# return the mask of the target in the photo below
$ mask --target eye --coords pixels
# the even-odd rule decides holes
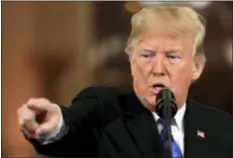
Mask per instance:
[[[181,58],[182,57],[178,54],[180,53],[169,53],[165,55],[167,56],[166,57],[170,60],[177,60]]]
[[[146,58],[147,59],[152,57],[156,54],[152,51],[147,50],[143,50],[140,54],[141,59],[142,58]]]
[[[141,54],[141,57],[147,58],[151,56],[148,54]]]
[[[167,55],[168,58],[173,59],[180,58],[176,55]]]

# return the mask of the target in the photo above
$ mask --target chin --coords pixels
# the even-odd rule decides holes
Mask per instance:
[[[155,106],[156,102],[156,96],[150,96],[145,99],[146,105],[145,106],[149,109],[154,111]]]

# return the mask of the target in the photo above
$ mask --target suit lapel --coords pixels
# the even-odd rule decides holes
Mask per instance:
[[[126,96],[125,104],[123,116],[124,122],[127,129],[133,141],[136,146],[142,157],[162,157],[163,153],[163,147],[160,136],[158,132],[157,126],[152,114],[149,110],[145,108],[137,98],[134,92],[132,92]],[[205,150],[206,148],[206,134],[209,134],[205,130],[205,126],[201,118],[201,105],[195,102],[188,98],[187,102],[187,106],[184,118],[184,131],[185,135],[184,138],[184,152],[185,158],[199,157],[204,155],[208,155]]]
[[[206,154],[204,148],[205,150],[206,132],[204,126],[201,119],[201,112],[200,108],[201,108],[199,104],[194,102],[188,99],[186,112],[184,118],[184,134],[185,132],[184,141],[184,152],[185,158],[195,157],[199,157]]]
[[[128,95],[126,99],[126,103],[127,107],[124,111],[124,116],[123,116],[126,127],[129,132],[132,139],[142,157],[161,157],[161,151],[163,151],[161,147],[161,142],[156,123],[155,122],[151,112],[143,106],[137,98],[135,94],[133,92]]]

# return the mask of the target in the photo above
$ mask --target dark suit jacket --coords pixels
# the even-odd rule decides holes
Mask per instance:
[[[137,98],[134,92],[123,94],[119,93],[117,89],[109,87],[92,87],[84,90],[75,97],[70,108],[62,106],[61,107],[65,122],[66,127],[69,127],[68,132],[60,139],[51,144],[46,145],[42,145],[35,140],[29,139],[38,153],[49,156],[56,157],[68,157],[72,156],[81,157],[85,156],[92,157],[163,157],[163,151],[159,134],[158,133],[157,126],[151,112],[144,107]],[[203,105],[188,98],[187,102],[187,106],[184,118],[185,138],[184,137],[185,158],[227,158],[232,157],[232,117],[225,113]],[[204,138],[198,135],[197,131],[204,132],[205,136]]]

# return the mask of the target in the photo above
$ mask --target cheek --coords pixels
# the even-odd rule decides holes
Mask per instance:
[[[188,90],[188,88],[191,82],[192,78],[192,66],[188,65],[183,65],[185,66],[175,68],[174,66],[173,69],[171,76],[171,83],[176,92],[181,91],[183,92],[187,90],[186,89]]]
[[[187,79],[192,77],[192,66],[193,68],[192,61],[189,59],[184,59],[183,61],[179,61],[181,62],[174,65],[167,65],[170,71],[171,75],[175,77],[176,78],[187,78]]]
[[[131,69],[134,80],[138,80],[146,82],[147,81],[149,77],[150,67],[148,64],[141,63],[141,62],[136,61],[131,65]]]

